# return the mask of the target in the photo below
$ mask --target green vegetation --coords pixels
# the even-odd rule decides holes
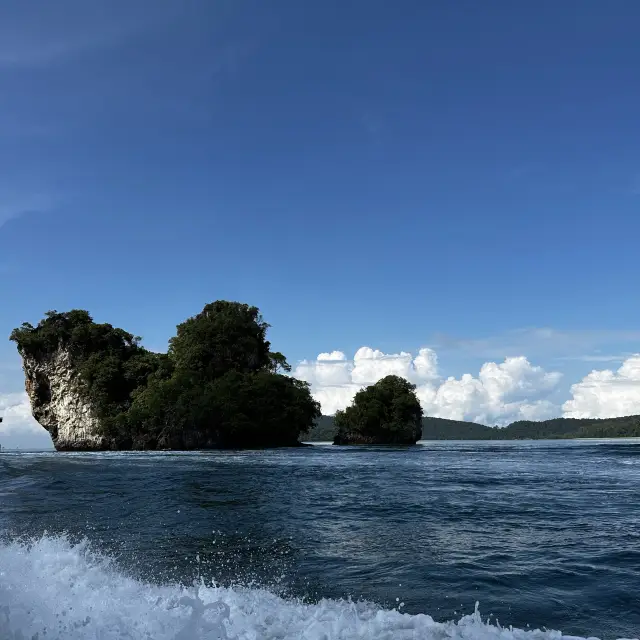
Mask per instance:
[[[310,442],[333,442],[338,428],[335,426],[333,416],[322,415],[317,418],[311,430],[303,435],[303,440]]]
[[[399,376],[390,375],[357,393],[351,406],[344,410],[336,413],[334,421],[338,429],[334,439],[334,444],[414,444],[420,438],[421,428],[422,409],[415,394],[415,386]]]
[[[548,439],[602,437],[625,437],[640,436],[640,416],[630,416],[621,418],[601,419],[584,419],[558,418],[545,421],[518,421],[500,429],[492,429],[488,439],[508,439],[512,440],[533,439]]]
[[[422,417],[422,440],[521,440],[542,439],[640,437],[640,415],[607,419],[578,419],[560,418],[544,421],[517,421],[504,428],[492,427],[472,422],[456,421],[442,418]],[[332,416],[321,416],[305,439],[310,442],[333,440],[338,430]]]
[[[90,399],[97,417],[105,421],[115,418],[128,409],[135,390],[145,385],[151,375],[167,375],[172,367],[166,355],[149,352],[139,345],[140,338],[109,324],[95,324],[87,311],[73,310],[65,313],[49,311],[36,327],[26,323],[12,332],[10,339],[17,343],[21,355],[38,360],[45,359],[63,348],[69,355],[70,363],[79,375],[86,396]]]
[[[171,339],[168,354],[156,354],[142,348],[137,337],[107,324],[95,324],[87,311],[75,310],[65,313],[49,312],[36,327],[26,324],[11,333],[23,357],[45,360],[62,350],[68,353],[80,383],[80,390],[89,401],[112,448],[127,449],[242,447],[285,446],[297,444],[301,434],[309,429],[320,415],[319,405],[311,397],[308,384],[278,373],[291,370],[282,353],[271,352],[266,336],[268,325],[255,307],[233,302],[219,301],[206,305],[201,313],[178,325],[176,336]]]
[[[488,439],[495,432],[494,428],[472,422],[451,420],[447,419],[432,417],[424,417],[422,423],[422,440],[447,440],[451,439],[466,440]]]
[[[618,418],[596,420],[582,426],[576,431],[564,436],[570,438],[605,438],[628,437],[640,437],[640,416],[630,416]]]

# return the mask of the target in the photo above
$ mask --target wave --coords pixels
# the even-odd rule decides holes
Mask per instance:
[[[383,609],[371,603],[342,600],[323,600],[314,604],[283,598],[263,589],[206,585],[203,579],[191,586],[149,583],[128,577],[118,569],[112,559],[93,550],[88,542],[73,543],[66,536],[46,536],[32,541],[10,541],[0,545],[0,639],[5,640],[88,640],[197,640],[249,639],[256,640],[499,640],[577,640],[554,631],[507,629],[483,621],[476,605],[476,611],[455,621],[441,623],[424,614],[413,615],[402,613],[400,609]]]

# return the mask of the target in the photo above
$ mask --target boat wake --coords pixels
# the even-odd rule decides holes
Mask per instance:
[[[266,590],[251,588],[228,588],[205,584],[204,580],[191,586],[165,584],[158,585],[133,579],[122,574],[110,558],[95,552],[87,541],[73,544],[65,537],[46,536],[29,542],[17,541],[0,544],[0,639],[5,640],[123,640],[221,640],[225,639],[278,640],[454,640],[568,640],[572,638],[555,631],[506,628],[484,622],[478,610],[456,621],[437,623],[428,614],[410,615],[397,610],[383,609],[373,604],[346,600],[323,600],[314,604],[282,598]]]

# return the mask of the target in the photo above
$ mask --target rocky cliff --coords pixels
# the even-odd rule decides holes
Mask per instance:
[[[98,434],[99,423],[89,401],[84,393],[77,373],[72,365],[68,350],[61,348],[39,359],[21,352],[25,377],[25,387],[31,403],[32,415],[51,435],[55,448],[62,451],[77,450],[100,450],[108,448],[108,444],[104,438]]]

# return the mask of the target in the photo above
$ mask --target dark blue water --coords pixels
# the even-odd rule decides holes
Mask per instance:
[[[556,442],[426,443],[415,447],[390,449],[317,446],[302,449],[247,452],[78,454],[0,454],[0,527],[3,543],[0,555],[0,606],[8,606],[4,634],[47,629],[49,638],[58,637],[143,638],[222,637],[272,637],[489,638],[496,623],[521,629],[558,629],[569,635],[636,639],[640,634],[640,441],[564,441]],[[216,598],[231,608],[208,632],[201,615],[202,629],[176,635],[175,605],[163,607],[179,584],[190,585],[195,577],[205,585],[197,601]],[[346,598],[369,600],[360,616],[385,620],[362,635],[340,601]],[[76,626],[49,627],[65,613],[68,621],[77,614]],[[428,627],[422,612],[445,625]],[[484,623],[471,615],[477,600]],[[111,618],[134,606],[118,623]],[[149,636],[149,625],[165,624]],[[18,538],[39,538],[35,543],[18,542]],[[63,601],[57,618],[47,618]],[[93,617],[84,609],[92,602]]]

